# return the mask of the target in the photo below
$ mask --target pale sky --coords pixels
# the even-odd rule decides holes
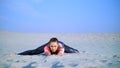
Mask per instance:
[[[41,33],[120,33],[120,0],[0,0],[0,30],[6,31],[19,32],[24,32]]]

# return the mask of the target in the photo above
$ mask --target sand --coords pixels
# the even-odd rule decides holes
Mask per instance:
[[[38,33],[18,33],[14,32],[0,31],[0,68],[120,68],[120,34],[91,34],[73,34],[56,34],[42,33],[36,34]],[[27,50],[34,49],[49,41],[49,39],[52,37],[56,37],[63,42],[68,45],[79,50],[80,52],[80,54],[66,54],[62,56],[51,55],[53,56],[37,55],[30,56],[28,55],[24,56],[18,55],[12,55],[10,54],[22,52]]]

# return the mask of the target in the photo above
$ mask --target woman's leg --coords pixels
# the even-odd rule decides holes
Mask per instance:
[[[49,42],[45,44],[44,44],[41,46],[35,49],[35,53],[37,54],[44,53],[44,47],[49,44]]]
[[[34,54],[34,50],[29,50],[25,51],[17,54],[20,55],[33,55]]]
[[[66,45],[64,45],[65,49],[65,53],[79,53],[79,51],[78,50],[73,48]]]
[[[20,53],[17,54],[19,55],[36,55],[44,52],[44,47],[50,43],[47,43],[37,48],[32,50],[28,50]]]
[[[66,45],[67,44],[62,43],[64,42],[59,41],[59,43],[60,43],[64,46],[65,50],[65,53],[79,53],[79,51],[78,50]]]

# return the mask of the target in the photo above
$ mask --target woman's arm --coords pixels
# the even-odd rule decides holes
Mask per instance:
[[[52,55],[51,54],[50,50],[48,46],[45,46],[44,49],[44,53],[48,56]]]
[[[60,48],[60,49],[57,55],[62,56],[64,53],[64,48]]]

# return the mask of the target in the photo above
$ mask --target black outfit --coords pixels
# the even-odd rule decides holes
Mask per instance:
[[[44,47],[49,44],[49,42],[37,48],[32,50],[28,50],[21,53],[18,53],[18,55],[35,55],[39,54],[44,53]],[[79,51],[78,50],[68,46],[62,42],[60,40],[59,43],[61,43],[65,50],[64,52],[67,53],[79,53]]]

